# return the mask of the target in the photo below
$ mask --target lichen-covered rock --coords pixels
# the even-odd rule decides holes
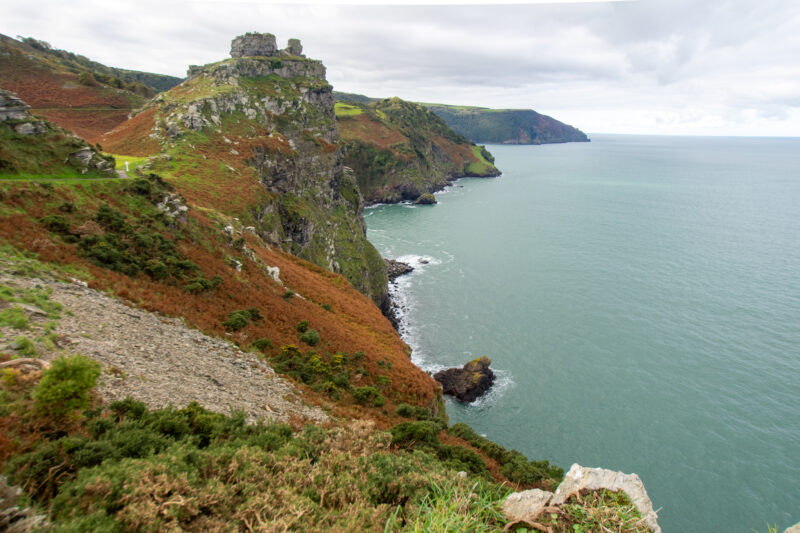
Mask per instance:
[[[273,56],[277,51],[276,39],[274,35],[269,33],[248,33],[237,37],[232,41],[230,55],[234,58],[238,58],[250,56]]]
[[[554,493],[538,489],[534,489],[512,493],[502,502],[502,510],[505,515],[510,521],[527,520],[532,521],[549,503]]]
[[[27,118],[29,106],[19,98],[12,92],[0,89],[0,122],[8,120],[23,120]]]
[[[391,281],[401,276],[410,273],[415,269],[412,266],[406,263],[392,259],[384,259],[384,263],[386,264],[388,275],[389,280]]]
[[[551,501],[551,505],[561,505],[572,495],[584,489],[593,490],[603,489],[624,492],[636,507],[648,527],[655,533],[662,533],[657,521],[657,516],[651,501],[641,480],[636,474],[630,474],[598,468],[583,467],[577,464],[573,464],[556,491]]]
[[[470,403],[489,390],[494,380],[494,374],[489,367],[491,361],[488,357],[484,356],[469,362],[462,368],[453,368],[434,373],[434,379],[442,385],[443,393],[451,395],[463,402]]]

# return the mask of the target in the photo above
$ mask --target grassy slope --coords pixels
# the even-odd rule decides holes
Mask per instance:
[[[173,77],[111,68],[62,50],[50,50],[34,41],[22,42],[0,34],[0,87],[11,90],[32,107],[32,112],[66,128],[94,143],[101,134],[124,121],[132,110],[140,106],[157,91],[181,81]],[[109,81],[101,83],[86,78],[87,73]],[[79,78],[84,74],[84,82]]]
[[[393,98],[370,103],[340,102],[336,103],[336,114],[341,135],[346,145],[345,163],[355,170],[361,192],[368,202],[391,202],[416,199],[421,193],[437,191],[454,178],[466,176],[494,176],[500,173],[486,157],[483,151],[452,131],[443,121],[419,105]]]

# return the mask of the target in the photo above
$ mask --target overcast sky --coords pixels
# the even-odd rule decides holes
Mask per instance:
[[[334,89],[382,97],[399,96],[408,100],[509,108],[532,108],[589,132],[675,134],[800,136],[800,2],[788,0],[638,0],[611,2],[444,5],[375,5],[321,5],[277,4],[260,1],[197,1],[30,0],[6,2],[0,22],[0,34],[31,36],[111,66],[183,76],[189,64],[203,64],[228,57],[232,37],[249,31],[274,32],[281,47],[289,37],[301,38],[307,56],[323,61]]]

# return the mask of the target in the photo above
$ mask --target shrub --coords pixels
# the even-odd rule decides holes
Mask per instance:
[[[248,325],[252,319],[254,321],[264,319],[257,308],[249,308],[247,309],[231,311],[228,315],[228,319],[222,323],[227,329],[234,331],[240,330]]]
[[[57,419],[73,416],[76,410],[85,409],[89,403],[89,394],[100,374],[100,365],[93,360],[81,355],[75,355],[68,358],[61,357],[53,361],[50,368],[44,371],[41,380],[33,394],[37,411]]]
[[[373,386],[363,386],[356,388],[353,392],[353,397],[356,402],[362,405],[367,406],[382,407],[385,403],[385,399],[381,393]]]
[[[213,289],[220,285],[223,279],[219,275],[215,275],[211,280],[207,280],[202,276],[196,277],[189,282],[184,288],[185,291],[194,294],[198,294],[208,290]]]
[[[297,332],[301,333],[305,333],[309,328],[309,321],[307,320],[302,320],[297,324],[296,328]]]
[[[261,338],[254,341],[251,345],[251,347],[257,349],[263,353],[268,349],[273,349],[273,344],[270,339],[266,338]]]
[[[309,329],[300,335],[300,340],[305,343],[311,346],[315,346],[320,341],[320,337],[318,332],[312,329]]]
[[[413,417],[415,413],[414,407],[406,403],[400,403],[395,410],[395,414],[402,417],[409,418]]]
[[[287,300],[293,298],[295,294],[292,290],[286,290],[282,296],[283,298]]]
[[[437,436],[439,429],[438,425],[429,421],[419,421],[417,422],[403,422],[394,426],[390,430],[392,437],[391,444],[399,446],[405,446],[414,448],[420,445],[427,445],[436,448],[440,446]]]
[[[50,231],[56,233],[69,233],[69,224],[63,216],[59,215],[49,215],[44,217],[39,221]]]

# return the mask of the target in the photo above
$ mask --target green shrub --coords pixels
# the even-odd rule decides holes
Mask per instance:
[[[309,329],[300,335],[300,340],[305,343],[311,346],[315,346],[320,341],[320,337],[318,332],[312,329]]]
[[[282,296],[284,299],[288,300],[294,297],[295,295],[295,293],[291,290],[286,290]]]
[[[409,418],[413,417],[415,412],[414,407],[406,403],[400,403],[395,410],[395,414],[402,417]]]
[[[95,361],[79,354],[67,358],[61,357],[52,361],[50,368],[45,370],[40,381],[33,394],[37,411],[57,419],[74,416],[77,410],[85,409],[89,403],[89,394],[101,372],[100,365]]]
[[[264,319],[257,308],[249,308],[247,309],[231,311],[228,315],[228,319],[222,323],[227,329],[234,331],[240,330],[249,324],[252,319],[254,321]]]
[[[59,215],[49,215],[44,217],[39,221],[50,231],[56,233],[60,233],[64,234],[69,232],[69,224],[63,216]]]
[[[273,344],[270,339],[266,338],[261,338],[254,341],[251,345],[251,347],[257,349],[263,353],[268,349],[273,349]]]
[[[297,332],[301,333],[305,333],[309,328],[309,321],[307,320],[302,320],[297,324],[296,328]]]
[[[331,304],[329,304],[325,303],[327,304],[322,304],[322,308],[329,312],[332,311],[332,307]]]
[[[222,279],[219,275],[215,275],[210,281],[201,276],[193,278],[184,288],[185,291],[194,294],[198,294],[215,288],[221,284]]]
[[[382,407],[385,403],[385,399],[378,389],[372,386],[363,386],[356,388],[353,392],[353,397],[356,402],[362,405],[367,406]]]
[[[420,445],[425,445],[437,448],[440,446],[437,435],[440,430],[439,426],[433,422],[427,421],[419,421],[415,422],[403,422],[394,426],[390,430],[392,437],[391,443],[394,445],[410,447],[414,448]]]

